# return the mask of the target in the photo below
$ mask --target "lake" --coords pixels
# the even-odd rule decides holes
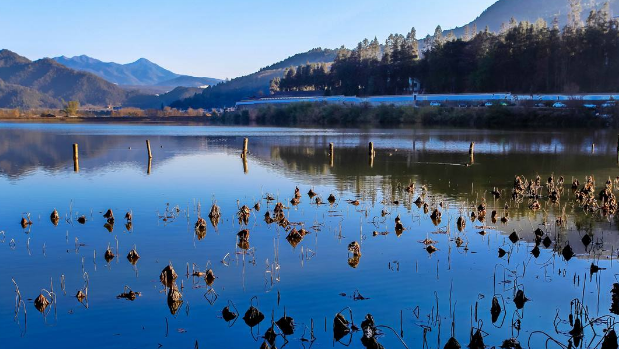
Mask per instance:
[[[619,238],[616,218],[597,209],[584,210],[571,187],[576,178],[581,189],[589,176],[595,177],[595,199],[610,177],[614,195],[617,175],[617,131],[553,130],[379,129],[319,129],[87,124],[38,124],[0,123],[0,340],[5,348],[45,346],[68,348],[260,348],[271,325],[285,316],[294,319],[294,333],[285,328],[289,318],[274,327],[277,348],[371,347],[361,330],[334,334],[334,318],[338,312],[360,330],[367,313],[376,321],[377,341],[385,347],[443,348],[452,335],[465,347],[478,327],[486,345],[498,347],[512,336],[527,348],[559,347],[554,342],[592,348],[601,342],[606,328],[614,324],[611,289],[616,281]],[[537,210],[535,199],[511,196],[516,174],[529,180],[541,176]],[[175,285],[183,300],[168,301],[169,289],[160,282],[160,273],[170,263],[178,273]],[[288,224],[264,221],[267,210],[272,218],[279,201]],[[255,317],[242,319],[252,304],[265,318],[253,327]],[[222,210],[216,226],[207,217],[213,203]],[[75,172],[71,146],[79,143],[79,171]],[[548,199],[547,183],[550,176],[560,198]],[[484,202],[487,214],[484,221],[470,215]],[[244,204],[249,209],[246,223],[239,221],[237,213]],[[225,306],[239,316],[227,322],[221,315]],[[581,334],[570,334],[577,318],[585,327]],[[40,294],[52,302],[47,307],[34,306]],[[243,138],[248,137],[249,154],[241,158]],[[362,254],[355,257],[348,247],[355,240]],[[199,217],[207,218],[204,231],[194,228]],[[141,258],[132,262],[126,256],[135,248]],[[149,164],[145,142],[149,139],[153,157]],[[297,186],[301,194],[298,205],[291,204]],[[114,212],[112,225],[103,216],[109,208]],[[294,227],[307,235],[287,238]],[[54,208],[59,212],[57,226],[49,218]],[[132,289],[135,299],[116,298]],[[368,142],[374,143],[375,157],[369,157]],[[502,308],[492,315],[493,297]],[[214,280],[203,277],[208,268],[216,275]],[[469,156],[469,142],[475,142],[474,158]],[[442,214],[440,219],[430,219],[435,209]],[[405,230],[395,230],[397,216]],[[247,228],[248,240],[236,235]],[[132,216],[130,226],[124,218],[128,211]],[[519,291],[529,300],[521,305]],[[334,145],[333,157],[328,151],[331,141]],[[458,227],[459,216],[467,223]],[[497,211],[495,223],[490,212]]]

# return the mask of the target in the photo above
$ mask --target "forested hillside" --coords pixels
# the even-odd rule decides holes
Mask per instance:
[[[609,3],[599,10],[591,12],[584,23],[580,21],[578,13],[572,13],[566,26],[560,29],[558,22],[550,23],[540,20],[533,23],[524,21],[519,23],[512,21],[499,33],[484,31],[474,33],[468,38],[444,37],[439,27],[433,39],[428,44],[425,52],[419,52],[414,30],[407,35],[391,35],[381,50],[377,41],[363,41],[354,50],[341,50],[329,71],[317,65],[304,66],[287,71],[283,80],[274,80],[274,89],[285,91],[323,90],[328,94],[366,95],[410,93],[410,81],[415,78],[421,80],[422,90],[428,93],[492,92],[501,91],[524,93],[561,92],[573,93],[582,92],[619,92],[619,32],[617,20],[612,18]]]

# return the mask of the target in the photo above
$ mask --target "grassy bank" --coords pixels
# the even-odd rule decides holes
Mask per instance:
[[[438,127],[495,128],[571,128],[582,127],[605,128],[610,127],[619,128],[619,109],[603,110],[604,116],[597,115],[593,112],[580,107],[562,109],[546,108],[535,108],[524,106],[503,106],[459,108],[451,107],[419,107],[386,105],[373,107],[368,105],[342,105],[311,103],[296,103],[283,106],[266,106],[256,109],[231,112],[227,112],[222,115],[204,116],[172,116],[158,117],[136,116],[124,116],[53,118],[36,116],[4,117],[0,116],[0,121],[43,123],[111,123],[189,125],[249,125],[272,126],[323,127],[408,127],[419,126]]]
[[[311,103],[296,103],[284,106],[267,106],[257,109],[232,112],[215,119],[217,123],[232,125],[243,125],[250,124],[284,126],[349,126],[354,127],[379,126],[408,126],[413,125],[436,126],[475,127],[495,128],[495,127],[600,127],[619,126],[617,110],[606,111],[604,116],[596,116],[594,112],[579,108],[563,109],[495,106],[482,108],[422,107],[384,105],[373,107],[368,105],[362,106],[351,106]]]

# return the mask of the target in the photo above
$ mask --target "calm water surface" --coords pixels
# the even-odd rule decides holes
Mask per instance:
[[[607,178],[617,178],[616,131],[595,131],[373,130],[335,130],[169,126],[6,124],[0,124],[0,315],[0,342],[4,348],[45,346],[55,348],[195,348],[260,348],[264,332],[285,314],[295,319],[295,333],[276,340],[277,347],[301,348],[362,347],[360,330],[335,342],[332,327],[335,314],[349,306],[357,327],[369,312],[378,324],[393,328],[411,348],[442,348],[452,334],[465,347],[472,327],[483,329],[485,345],[498,347],[507,338],[516,337],[524,347],[545,348],[548,335],[566,346],[571,339],[569,317],[577,301],[586,306],[587,324],[580,347],[596,347],[611,317],[611,285],[616,282],[618,235],[615,218],[581,212],[570,189],[571,179],[595,175],[599,192]],[[510,200],[514,176],[564,176],[566,188],[557,205],[541,199],[542,209],[533,213],[527,204]],[[285,203],[288,221],[301,224],[310,233],[295,247],[286,240],[287,230],[264,222],[263,215],[278,201]],[[183,304],[170,307],[158,274],[170,262],[176,268]],[[503,217],[506,202],[509,206],[509,223],[473,222],[467,217],[484,200]],[[199,215],[206,216],[213,202],[221,207],[223,218],[216,228],[209,224],[203,237],[193,227]],[[253,303],[265,316],[265,320],[252,329],[241,319],[254,298]],[[34,307],[34,298],[53,287],[57,302],[41,312]],[[260,201],[261,211],[253,210],[248,226],[241,226],[235,216],[240,205],[254,206]],[[534,257],[534,229],[541,228],[553,243]],[[387,348],[405,347],[391,330],[384,327],[378,341]],[[194,266],[198,269],[212,268],[217,278],[211,287],[201,278],[190,276]],[[359,241],[362,255],[354,268],[349,263],[348,243]],[[233,323],[220,318],[222,309],[233,302],[241,316]],[[250,229],[249,250],[239,249],[235,234],[244,228]],[[305,194],[312,188],[326,202],[330,193],[337,197],[336,203],[318,205]],[[426,185],[429,213],[413,204]],[[133,301],[116,298],[126,286],[142,294]],[[523,290],[529,301],[519,310],[513,301],[516,290]],[[501,302],[502,312],[494,323],[490,311],[493,296]],[[79,143],[79,172],[74,172],[71,144]],[[112,208],[117,219],[110,232],[102,215]],[[246,164],[239,155],[244,136],[250,138]],[[133,266],[125,257],[134,246],[142,258]],[[429,217],[434,208],[442,206],[442,221],[435,225]],[[569,243],[577,256],[567,261],[559,252]],[[88,297],[81,304],[74,295],[84,287],[88,278]],[[297,185],[303,195],[298,206],[289,205]],[[566,210],[567,227],[557,227],[554,218]],[[438,250],[430,255],[420,240],[431,239]],[[468,219],[463,233],[456,230],[456,219],[462,215]],[[24,302],[16,313],[15,279]],[[406,230],[396,235],[394,219],[399,215]],[[144,140],[151,141],[153,158],[149,167]],[[54,208],[62,218],[56,227],[48,218]],[[374,141],[377,156],[370,162],[367,145]],[[29,214],[33,224],[23,229],[19,220]],[[110,262],[103,257],[108,246],[117,255]],[[133,212],[132,227],[125,226],[124,213]],[[467,155],[470,141],[476,142],[474,160]],[[515,230],[522,240],[513,244],[507,237]],[[336,145],[333,160],[327,152],[329,141]],[[593,240],[587,247],[580,241],[587,233]],[[503,193],[499,200],[490,195],[495,187]],[[589,274],[592,262],[605,269]],[[411,195],[403,189],[414,182],[416,190]],[[454,241],[459,236],[464,242],[459,248]],[[499,247],[509,252],[499,259]],[[359,206],[350,205],[347,200],[359,200]],[[86,224],[76,222],[84,214]],[[266,195],[277,198],[267,203]]]

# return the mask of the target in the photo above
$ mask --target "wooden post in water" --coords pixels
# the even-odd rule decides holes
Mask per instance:
[[[148,161],[147,174],[148,175],[150,175],[151,171],[152,163],[152,157],[149,157]]]
[[[148,158],[151,159],[152,159],[152,155],[151,150],[150,142],[147,138],[146,143],[148,155]]]
[[[79,161],[78,144],[76,143],[74,144],[73,145],[73,152],[74,168],[74,172],[79,172]]]
[[[248,172],[248,165],[247,158],[244,156],[242,156],[243,166],[244,173],[247,174]]]
[[[333,167],[334,165],[334,145],[333,143],[329,143],[329,148],[330,166]]]
[[[594,154],[595,152],[595,143],[592,143],[591,149],[591,153]]]
[[[248,151],[248,138],[244,138],[243,143],[242,157],[246,157],[246,155]]]
[[[473,165],[474,163],[474,154],[475,142],[471,142],[470,145],[469,151],[470,159],[470,165]]]

